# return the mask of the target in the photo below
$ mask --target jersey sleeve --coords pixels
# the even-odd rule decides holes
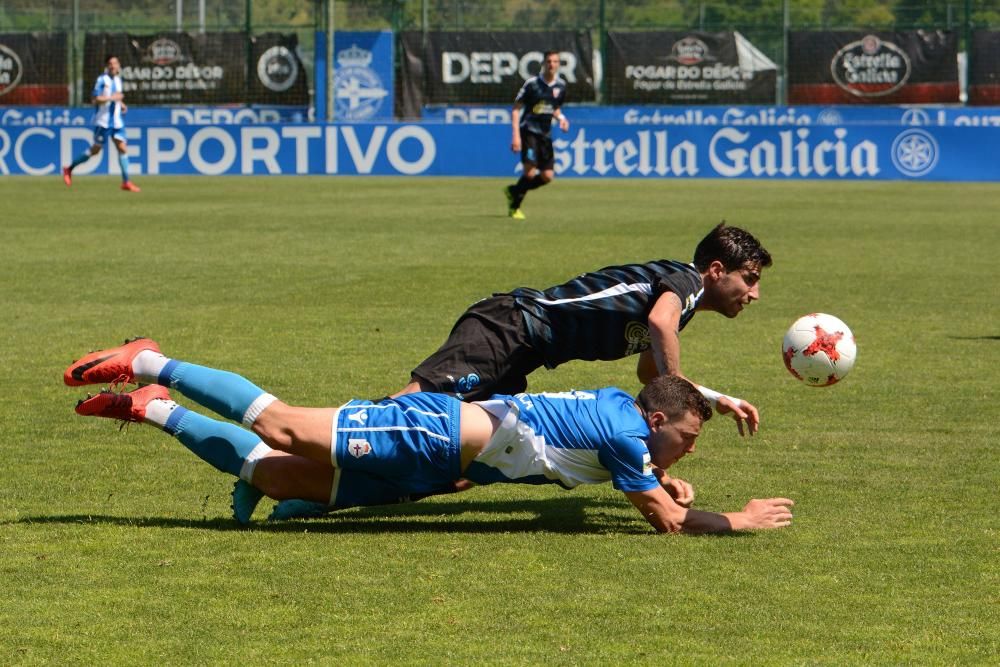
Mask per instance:
[[[529,107],[533,105],[534,101],[531,94],[531,79],[527,79],[522,86],[516,96],[514,102],[523,104],[524,106]]]
[[[649,453],[644,441],[633,435],[622,434],[617,436],[599,451],[599,459],[602,465],[610,471],[612,484],[615,489],[624,492],[638,492],[647,491],[657,487],[659,483],[653,472]]]
[[[101,74],[97,79],[94,86],[91,97],[95,98],[103,95],[107,95],[110,82],[109,78]]]
[[[652,286],[654,300],[666,292],[672,292],[678,296],[682,304],[686,304],[689,298],[697,294],[703,287],[700,275],[693,270],[676,271],[667,275],[660,275]]]

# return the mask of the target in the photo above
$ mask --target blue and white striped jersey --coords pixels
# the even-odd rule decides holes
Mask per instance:
[[[543,353],[545,366],[551,369],[569,360],[614,360],[644,351],[650,347],[648,316],[657,299],[665,292],[674,292],[679,298],[683,307],[678,329],[683,329],[693,316],[703,294],[703,282],[700,274],[693,265],[671,260],[659,260],[641,264],[632,264],[608,267],[582,275],[566,283],[546,289],[518,288],[510,292],[523,312],[533,346]]]
[[[121,109],[121,103],[111,100],[96,104],[94,119],[95,127],[118,129],[124,127]],[[97,78],[91,97],[105,96],[122,92],[122,81],[120,76],[110,76],[106,71]]]
[[[633,397],[617,388],[604,388],[596,391],[503,395],[478,403],[501,420],[501,426],[486,447],[466,469],[463,477],[480,484],[503,482],[538,484],[555,483],[567,488],[588,484],[610,481],[615,488],[624,492],[646,491],[658,486],[646,444],[650,430],[635,405]]]

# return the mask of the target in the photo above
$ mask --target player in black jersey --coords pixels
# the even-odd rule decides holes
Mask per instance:
[[[569,123],[560,108],[566,99],[566,81],[559,77],[560,57],[558,51],[547,51],[544,55],[544,62],[541,74],[527,80],[516,96],[512,113],[512,133],[511,150],[521,154],[523,173],[517,182],[504,188],[508,203],[508,216],[517,219],[525,219],[520,207],[527,192],[547,184],[554,178],[554,155],[551,137],[551,125],[554,118],[563,132],[568,131]]]
[[[697,245],[692,264],[668,260],[608,267],[581,275],[565,283],[543,290],[520,288],[487,298],[472,305],[459,319],[442,347],[411,372],[411,382],[396,395],[421,391],[446,392],[467,401],[488,399],[493,394],[516,394],[527,389],[527,375],[539,367],[553,368],[569,360],[613,360],[639,353],[637,373],[643,384],[662,374],[681,376],[679,334],[697,311],[715,311],[732,319],[758,297],[761,271],[772,264],[770,254],[750,232],[721,223]],[[759,413],[750,402],[699,387],[720,414],[732,414],[742,435],[745,425],[751,435],[758,430]]]

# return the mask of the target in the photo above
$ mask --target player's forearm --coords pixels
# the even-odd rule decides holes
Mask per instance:
[[[698,534],[715,533],[726,533],[741,529],[742,523],[735,513],[728,513],[722,514],[692,509],[688,509],[685,517],[681,525],[681,530],[686,533]]]
[[[651,324],[650,328],[653,356],[659,375],[682,375],[680,367],[680,349],[679,339],[676,331],[666,330]]]

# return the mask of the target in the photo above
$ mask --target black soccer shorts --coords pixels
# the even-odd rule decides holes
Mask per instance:
[[[554,169],[554,155],[551,137],[541,135],[522,129],[520,133],[521,141],[521,159],[523,163],[530,164],[543,171]]]
[[[527,386],[527,375],[543,364],[542,356],[530,344],[523,314],[511,295],[495,295],[474,304],[459,318],[444,344],[433,354],[412,371],[413,378],[421,383],[425,390],[451,394],[465,401],[485,400],[496,394],[516,394],[524,391]]]

